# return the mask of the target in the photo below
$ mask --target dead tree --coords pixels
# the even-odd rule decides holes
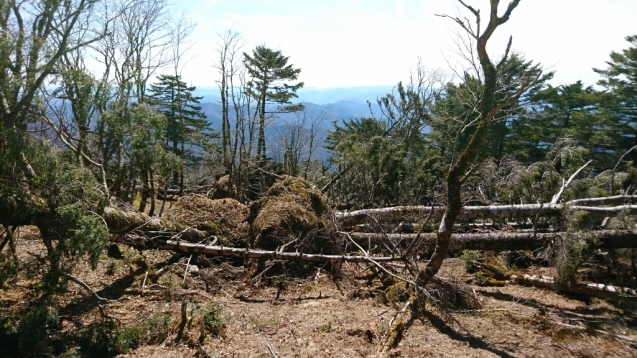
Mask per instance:
[[[616,216],[621,213],[632,215],[637,214],[637,196],[614,196],[616,197],[576,199],[562,204],[532,204],[510,205],[470,206],[464,206],[458,214],[457,219],[491,219],[495,218],[502,219],[533,217],[537,216],[546,217],[562,215],[565,210],[576,211],[585,211],[592,217],[609,217]],[[364,223],[371,218],[379,222],[405,221],[410,216],[423,216],[432,211],[431,218],[440,218],[445,212],[446,208],[441,206],[432,207],[424,206],[397,206],[385,208],[366,209],[348,212],[335,212],[336,219],[344,226],[352,226]],[[609,204],[616,206],[600,206]]]
[[[157,239],[151,240],[139,236],[135,237],[127,237],[124,242],[141,249],[169,250],[188,255],[199,254],[232,258],[282,260],[322,263],[330,262],[334,263],[343,262],[359,262],[380,263],[396,261],[402,261],[401,257],[374,257],[367,255],[362,256],[342,255],[310,254],[299,252],[269,251],[256,249],[238,248],[190,243],[171,240]]]
[[[512,233],[511,232],[494,232],[454,234],[454,239],[449,248],[449,252],[456,252],[464,250],[489,250],[494,251],[517,250],[534,250],[549,246],[560,238],[567,237],[567,232],[536,233],[530,232]],[[369,245],[395,247],[399,250],[405,247],[418,247],[420,252],[432,252],[435,246],[437,235],[433,233],[420,234],[393,234],[352,232],[347,234],[362,246]],[[588,247],[598,249],[637,248],[637,232],[628,230],[598,230],[586,232],[587,237],[595,238]],[[418,244],[411,244],[417,240]]]
[[[458,1],[475,16],[475,27],[465,18],[440,15],[453,20],[476,41],[478,59],[483,73],[483,89],[477,105],[479,115],[476,120],[477,126],[469,142],[457,159],[453,162],[447,174],[447,204],[439,227],[435,251],[424,269],[418,273],[416,283],[423,285],[432,280],[438,271],[447,255],[455,222],[462,210],[461,187],[472,171],[472,167],[480,149],[488,133],[495,115],[506,106],[516,102],[525,91],[536,82],[539,76],[527,83],[522,83],[515,94],[500,100],[496,100],[497,81],[498,75],[497,68],[490,59],[486,47],[489,40],[497,28],[508,21],[512,12],[518,5],[521,0],[512,0],[502,16],[498,16],[499,0],[490,0],[490,8],[487,27],[482,30],[481,16],[480,11],[460,0]],[[509,44],[501,63],[506,61],[511,42]]]

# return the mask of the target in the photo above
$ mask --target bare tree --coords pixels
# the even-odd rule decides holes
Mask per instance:
[[[148,80],[156,74],[158,70],[168,65],[171,59],[170,52],[172,29],[165,25],[171,21],[168,11],[168,4],[166,0],[112,0],[112,11],[117,14],[117,19],[110,24],[109,35],[102,40],[98,49],[106,69],[106,74],[112,74],[112,78],[118,87],[125,91],[122,95],[127,95],[141,103],[144,99]]]
[[[146,100],[146,90],[148,81],[161,69],[166,67],[171,61],[171,44],[172,28],[165,25],[171,22],[166,0],[153,1],[149,0],[108,0],[104,2],[103,20],[97,19],[107,35],[93,47],[96,60],[101,64],[103,70],[102,78],[98,80],[108,86],[109,100],[103,103],[96,126],[96,145],[100,154],[102,164],[112,180],[109,184],[113,193],[125,199],[131,197],[135,189],[135,163],[131,163],[132,156],[125,142],[132,125],[132,107]]]
[[[425,284],[434,278],[446,257],[451,241],[453,226],[462,209],[461,190],[462,185],[475,168],[473,164],[488,133],[495,115],[504,107],[518,100],[521,95],[538,80],[539,76],[527,83],[520,83],[517,92],[500,100],[496,100],[496,94],[498,74],[496,66],[492,61],[487,52],[486,45],[497,28],[508,21],[513,11],[518,5],[521,0],[512,0],[502,16],[498,15],[499,0],[490,0],[490,6],[487,25],[483,30],[480,11],[462,1],[458,0],[475,18],[475,26],[466,18],[441,15],[454,21],[476,41],[477,54],[482,72],[484,85],[477,104],[478,114],[476,119],[477,127],[469,142],[452,164],[447,174],[447,205],[438,230],[435,251],[424,269],[418,273],[417,283],[421,285]],[[510,49],[511,42],[510,40],[501,62],[506,60]]]
[[[234,104],[235,123],[239,122],[238,110],[240,106],[238,102],[237,95],[241,95],[235,87],[235,81],[239,73],[242,69],[241,53],[244,42],[242,35],[230,27],[222,33],[218,35],[220,42],[217,48],[217,53],[218,57],[212,66],[217,69],[220,77],[218,84],[221,98],[222,114],[222,140],[223,162],[226,173],[231,174],[233,170],[236,153],[238,130],[236,133],[234,144],[231,144],[230,112],[231,104]]]
[[[307,177],[311,162],[319,145],[325,139],[320,136],[325,122],[330,118],[330,114],[329,109],[324,109],[315,115],[311,115],[305,108],[303,111],[295,113],[296,117],[293,121],[287,121],[279,132],[279,141],[283,152],[284,172],[289,175],[298,176],[302,174],[307,181]]]
[[[189,38],[196,28],[197,24],[187,17],[185,13],[182,13],[179,17],[174,20],[174,24],[170,31],[170,59],[172,63],[175,76],[180,76],[183,66],[188,62],[189,58],[184,58],[186,53],[191,49],[194,44],[189,39]]]

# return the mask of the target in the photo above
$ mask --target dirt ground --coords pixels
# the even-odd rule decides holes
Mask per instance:
[[[404,309],[407,302],[381,292],[381,280],[369,276],[370,270],[364,265],[344,264],[339,271],[323,267],[304,268],[312,272],[301,278],[291,278],[282,274],[263,275],[253,279],[245,279],[243,265],[218,259],[201,259],[188,266],[189,271],[185,276],[186,260],[180,260],[155,281],[148,277],[175,257],[169,252],[146,251],[142,253],[122,246],[122,257],[117,259],[103,255],[96,271],[83,267],[76,275],[101,296],[113,301],[101,304],[102,313],[123,327],[143,327],[142,336],[162,338],[141,340],[120,357],[469,357],[637,357],[637,312],[625,305],[595,299],[581,300],[566,297],[547,290],[510,284],[502,287],[480,287],[470,283],[473,276],[466,273],[461,259],[447,259],[439,275],[460,284],[480,302],[479,307],[439,307],[430,303],[418,310]],[[97,300],[81,287],[71,282],[67,292],[59,297],[59,326],[51,328],[50,335],[63,337],[103,320]],[[0,291],[0,313],[6,317],[24,309],[33,295],[32,287],[38,276],[22,277],[9,289]],[[43,250],[37,237],[24,232],[18,239],[20,260],[29,260]],[[214,334],[203,328],[205,312],[209,312],[212,306],[222,327]],[[546,273],[547,268],[530,267],[527,272]],[[187,319],[182,327],[181,308],[185,303]]]

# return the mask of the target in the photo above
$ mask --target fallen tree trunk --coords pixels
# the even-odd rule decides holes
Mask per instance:
[[[595,205],[616,205],[637,204],[637,195],[616,195],[618,196],[603,197],[589,198],[577,199],[567,202],[567,204],[572,205],[580,205],[584,206]]]
[[[586,284],[581,284],[571,285],[563,289],[564,292],[582,294],[599,297],[634,301],[637,300],[637,294],[636,289],[608,285],[592,283],[588,283]],[[517,284],[526,285],[550,289],[554,290],[556,286],[555,278],[549,276],[531,275],[517,276],[513,275],[510,279]]]
[[[488,232],[484,233],[454,234],[449,249],[453,252],[464,250],[490,250],[494,251],[515,250],[535,250],[546,246],[558,238],[567,236],[566,232],[546,233],[515,233]],[[591,231],[585,234],[595,239],[590,247],[602,249],[637,248],[637,231],[623,231],[601,230],[599,231]],[[409,243],[417,238],[417,234],[394,234],[360,233],[355,232],[346,234],[363,246],[369,243],[376,244],[388,240],[397,246],[401,243]],[[422,245],[421,250],[432,251],[435,246],[436,238],[436,233],[421,234]]]
[[[152,217],[134,210],[128,210],[112,207],[106,207],[102,216],[108,227],[110,234],[121,234],[133,232],[141,233],[149,237],[161,237],[175,239],[181,239],[192,242],[199,242],[208,238],[212,238],[213,236],[205,232],[192,227],[170,221],[162,218]]]
[[[637,214],[637,205],[621,205],[610,207],[575,205],[569,202],[562,204],[534,204],[512,205],[472,206],[464,206],[458,216],[459,219],[497,218],[504,219],[524,217],[549,216],[559,216],[566,210],[587,212],[594,217],[605,217],[616,216],[621,213],[632,215]],[[378,222],[403,221],[409,216],[425,216],[432,212],[431,218],[440,219],[446,207],[408,206],[395,207],[359,210],[350,212],[335,212],[336,219],[344,226],[351,226],[363,223],[371,216]],[[604,205],[601,203],[611,203],[610,198],[594,198],[577,201],[575,203],[585,203],[599,199],[598,205]],[[627,198],[616,198],[617,201],[626,200],[634,203],[634,195]]]
[[[389,262],[403,260],[399,257],[386,257],[333,255],[311,254],[290,252],[268,251],[255,249],[237,248],[188,243],[179,241],[160,239],[147,239],[140,237],[129,237],[123,242],[137,248],[142,249],[169,250],[189,255],[196,254],[201,254],[212,256],[246,259],[264,259],[315,262],[319,263],[324,262],[330,262],[334,263],[343,262]]]
[[[164,219],[152,217],[136,211],[111,207],[107,207],[104,211],[103,217],[109,228],[110,234],[122,234],[132,232],[142,233],[148,237],[179,239],[191,242],[199,242],[213,236],[203,231]],[[469,250],[491,250],[495,251],[510,250],[534,250],[545,246],[559,237],[563,237],[566,233],[561,232],[553,233],[517,233],[487,232],[486,233],[454,234],[450,249],[454,251]],[[601,230],[588,232],[587,235],[596,238],[596,243],[591,247],[603,249],[630,248],[637,248],[637,233],[633,231],[621,231]],[[350,233],[349,235],[363,246],[370,242],[377,244],[384,240],[389,240],[395,243],[413,241],[418,234],[388,234],[366,233]],[[424,250],[431,251],[435,245],[436,237],[435,233],[420,234],[423,241]]]

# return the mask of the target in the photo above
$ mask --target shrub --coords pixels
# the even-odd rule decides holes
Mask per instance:
[[[226,320],[221,309],[219,305],[213,302],[209,302],[205,308],[202,317],[203,323],[206,329],[214,336],[222,336],[225,334],[226,326]]]

